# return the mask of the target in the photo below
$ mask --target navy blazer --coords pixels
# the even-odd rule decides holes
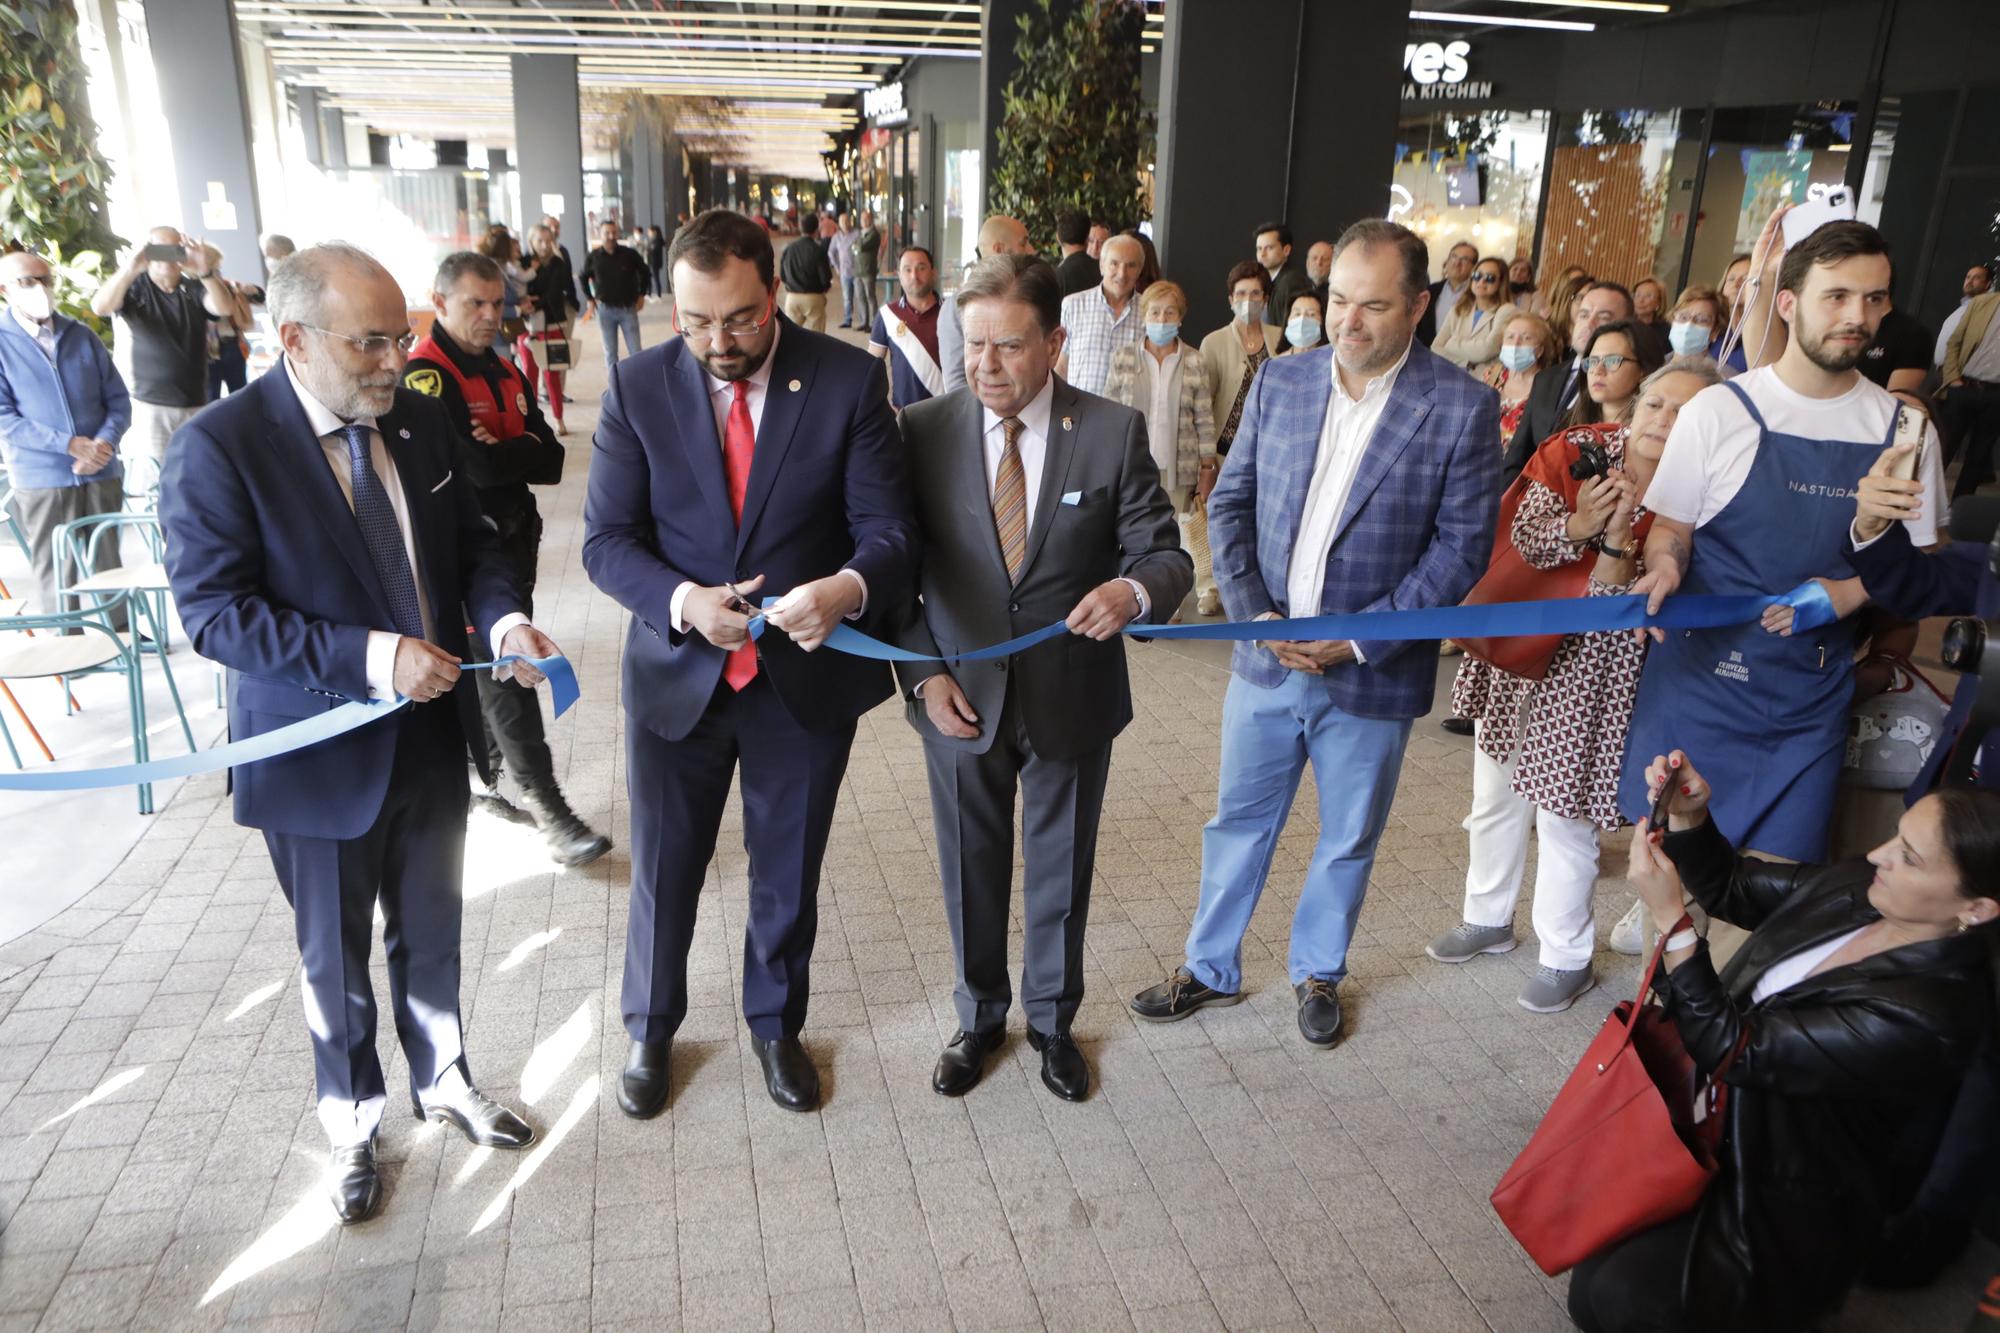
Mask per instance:
[[[198,415],[174,434],[163,467],[159,510],[166,540],[165,563],[182,620],[197,651],[229,668],[230,736],[245,739],[367,696],[366,647],[369,629],[394,631],[394,618],[351,509],[281,365]],[[494,622],[526,606],[469,484],[453,472],[455,434],[440,403],[399,387],[392,408],[377,423],[403,488],[438,646],[466,661],[488,660],[484,637]],[[381,812],[396,754],[397,724],[378,722],[309,748],[231,770],[237,822],[275,832],[339,839],[360,837]],[[463,727],[477,720],[475,682],[464,676],[452,693]],[[465,634],[468,612],[483,638],[475,653]]]
[[[1414,342],[1361,458],[1329,551],[1320,605],[1321,614],[1456,606],[1483,573],[1490,556],[1500,491],[1497,393]],[[1333,350],[1327,347],[1267,361],[1253,380],[1237,435],[1208,504],[1214,576],[1230,618],[1246,621],[1272,609],[1289,616],[1288,574],[1333,390]],[[1359,641],[1366,663],[1335,666],[1318,679],[1335,706],[1358,716],[1397,719],[1420,717],[1431,708],[1437,670],[1434,641]],[[1249,641],[1237,643],[1231,669],[1255,686],[1274,688],[1289,674],[1270,651]]]
[[[781,596],[796,586],[852,567],[868,585],[868,601],[859,628],[878,635],[895,629],[914,590],[916,553],[909,483],[879,361],[861,349],[783,321],[779,333],[740,525],[732,514],[707,373],[678,337],[632,355],[613,370],[597,428],[585,510],[584,566],[593,583],[632,612],[623,659],[623,702],[633,719],[668,740],[680,740],[695,726],[718,685],[727,654],[700,636],[671,628],[670,599],[682,581],[708,588],[765,576],[757,597]],[[893,693],[887,664],[824,649],[808,656],[775,628],[758,641],[761,666],[783,707],[806,730],[831,731],[844,726]]]

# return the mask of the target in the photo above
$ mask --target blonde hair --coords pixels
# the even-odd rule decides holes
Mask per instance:
[[[1508,327],[1517,322],[1525,322],[1533,327],[1535,335],[1536,370],[1544,369],[1554,364],[1562,355],[1563,344],[1557,337],[1550,323],[1539,316],[1529,312],[1518,311],[1508,322]],[[1504,342],[1507,328],[1502,328],[1502,337]]]
[[[1181,317],[1185,319],[1189,309],[1188,299],[1181,285],[1169,280],[1159,279],[1148,285],[1140,295],[1141,314],[1158,301],[1164,299],[1170,300],[1177,308]]]

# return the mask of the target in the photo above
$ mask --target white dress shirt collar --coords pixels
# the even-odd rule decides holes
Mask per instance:
[[[314,434],[319,437],[340,433],[349,424],[327,406],[302,383],[288,356],[283,359],[289,382],[297,397]],[[354,424],[360,424],[371,430],[378,430],[376,418],[370,416],[356,417]]]
[[[1017,414],[1026,429],[1046,441],[1051,437],[1049,433],[1055,377],[1052,371],[1035,397]],[[983,408],[983,421],[982,434],[990,433],[1004,420],[990,408]]]
[[[1338,398],[1350,404],[1367,400],[1377,395],[1390,392],[1409,358],[1412,343],[1407,344],[1402,355],[1390,368],[1366,381],[1361,398],[1357,400],[1348,394],[1340,375],[1340,369],[1337,355],[1330,359],[1330,370],[1333,380],[1333,389]]]

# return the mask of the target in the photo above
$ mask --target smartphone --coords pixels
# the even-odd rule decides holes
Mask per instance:
[[[1649,830],[1663,834],[1667,831],[1668,810],[1676,787],[1675,778],[1677,771],[1670,767],[1667,776],[1651,809],[1648,822]]]
[[[1920,474],[1926,435],[1925,421],[1922,415],[1907,405],[1898,407],[1894,446],[1911,446],[1911,452],[1890,471],[1890,476],[1907,481],[1915,481]]]
[[[185,247],[178,244],[168,244],[152,243],[145,247],[145,258],[150,262],[184,262],[187,256]]]
[[[1800,243],[1821,226],[1829,222],[1855,219],[1856,208],[1852,191],[1843,186],[1829,190],[1824,194],[1794,207],[1785,214],[1782,225],[1785,246],[1788,250]]]

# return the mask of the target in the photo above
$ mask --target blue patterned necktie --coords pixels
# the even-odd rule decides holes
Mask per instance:
[[[369,426],[351,422],[340,429],[348,449],[354,514],[374,568],[386,594],[398,634],[421,640],[424,634],[417,592],[402,533],[388,494],[372,464]]]

